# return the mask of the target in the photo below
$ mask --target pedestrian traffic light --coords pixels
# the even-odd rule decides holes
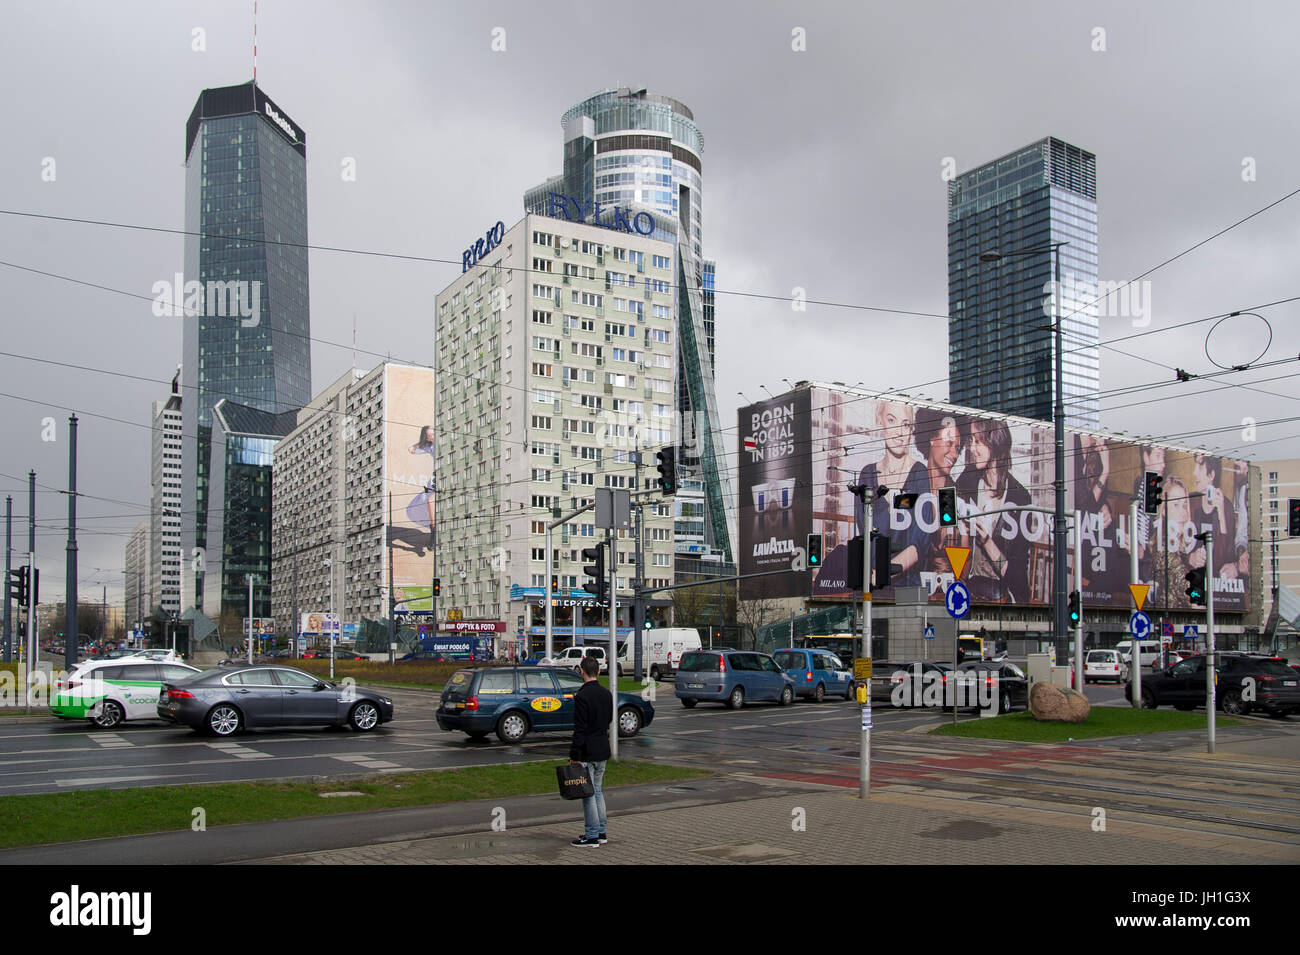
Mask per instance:
[[[862,592],[864,570],[863,569],[863,537],[857,536],[849,540],[847,546],[847,574],[846,584],[851,591]]]
[[[957,520],[956,499],[956,492],[954,487],[939,488],[938,495],[939,517],[940,526],[945,527],[955,526]]]
[[[657,467],[659,474],[659,489],[665,494],[675,494],[676,482],[675,447],[666,446],[656,453],[656,458],[658,462]]]
[[[1191,604],[1202,606],[1206,605],[1206,568],[1199,568],[1188,571],[1185,575],[1185,579],[1188,583],[1185,592]]]
[[[645,630],[649,630],[653,628],[653,621],[648,618],[644,621],[643,627]]]
[[[820,566],[822,561],[823,537],[821,534],[810,534],[807,538],[807,562],[809,567],[813,567]]]
[[[441,587],[440,583],[440,579],[434,578],[432,582],[432,592],[434,597],[440,596]]]
[[[873,590],[879,590],[889,586],[891,579],[891,546],[890,539],[883,535],[876,535],[874,542],[874,577]]]
[[[1300,499],[1289,499],[1288,506],[1288,519],[1289,535],[1292,537],[1300,537]]]
[[[1163,476],[1155,472],[1147,471],[1143,473],[1145,478],[1144,511],[1148,514],[1157,514],[1162,498]]]
[[[1068,617],[1068,621],[1071,627],[1078,625],[1081,619],[1081,595],[1079,591],[1071,591],[1068,596],[1067,613]]]
[[[583,567],[584,573],[594,579],[584,583],[584,590],[596,596],[601,603],[605,600],[607,584],[605,573],[605,551],[602,544],[592,548],[584,548],[581,553],[584,561],[594,562]]]

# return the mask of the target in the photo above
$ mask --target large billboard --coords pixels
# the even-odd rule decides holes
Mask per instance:
[[[1052,600],[1052,517],[1034,510],[988,513],[1011,507],[1054,508],[1054,439],[1052,426],[992,414],[813,387],[740,409],[740,573],[789,568],[811,532],[823,535],[824,559],[820,568],[744,581],[742,596],[849,598],[854,588],[847,578],[847,542],[867,525],[888,538],[895,572],[890,587],[875,592],[880,599],[893,599],[895,586],[923,587],[937,604],[953,577],[945,546],[969,546],[972,555],[963,577],[976,603],[1046,605]],[[1228,612],[1246,610],[1248,564],[1245,463],[1081,433],[1066,434],[1066,512],[1082,511],[1082,589],[1084,606],[1130,607],[1129,504],[1141,492],[1144,469],[1164,476],[1164,503],[1154,517],[1140,511],[1136,531],[1140,579],[1152,586],[1148,605],[1187,609],[1184,574],[1205,564],[1205,547],[1194,538],[1206,529],[1215,531],[1216,606]],[[955,488],[958,522],[951,528],[939,527],[938,490]],[[916,495],[912,509],[894,506],[899,494]],[[868,505],[847,489],[850,483],[867,488]],[[1069,545],[1073,581],[1073,530]]]
[[[383,516],[388,519],[391,504],[391,521],[389,529],[393,558],[394,607],[397,612],[430,612],[432,608],[432,581],[435,573],[434,466],[436,432],[434,374],[432,370],[389,364],[385,371],[386,484]]]

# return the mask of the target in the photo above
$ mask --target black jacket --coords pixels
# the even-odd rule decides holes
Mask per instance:
[[[613,701],[611,693],[596,681],[591,681],[584,684],[574,697],[574,733],[570,749],[570,759],[588,762],[596,762],[610,759],[611,753],[608,732],[613,713]]]

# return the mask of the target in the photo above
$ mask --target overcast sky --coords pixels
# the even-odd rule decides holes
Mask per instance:
[[[313,386],[318,391],[351,366],[354,320],[360,368],[385,356],[432,365],[433,296],[459,273],[461,250],[493,223],[521,218],[523,190],[561,171],[563,110],[605,87],[642,86],[688,103],[703,133],[704,254],[718,261],[717,392],[733,470],[737,405],[785,390],[781,378],[839,381],[947,398],[946,161],[961,172],[1050,134],[1097,154],[1101,279],[1133,279],[1300,188],[1300,87],[1293,72],[1300,11],[1293,2],[1119,2],[707,3],[666,0],[645,4],[260,1],[258,83],[307,134],[309,231],[314,245],[432,257],[438,264],[314,250],[310,256]],[[184,125],[200,90],[252,78],[252,2],[124,2],[9,4],[0,48],[0,131],[0,306],[5,313],[0,373],[0,494],[15,495],[15,547],[26,551],[27,470],[38,470],[38,548],[45,601],[62,599],[68,413],[80,414],[80,595],[121,600],[124,542],[148,512],[150,402],[163,397],[181,353],[181,321],[152,316],[152,284],[182,269],[181,236],[15,216],[14,212],[183,229]],[[1300,196],[1286,200],[1149,275],[1149,316],[1102,318],[1102,341],[1153,331],[1102,351],[1103,428],[1159,436],[1226,428],[1194,442],[1256,460],[1300,456],[1300,422],[1262,423],[1300,415],[1299,366],[1283,365],[1124,396],[1114,391],[1173,379],[1172,367],[1211,373],[1204,340],[1211,325],[1171,326],[1247,308],[1272,322],[1272,343],[1259,363],[1300,355],[1300,302],[1265,306],[1300,294]],[[1268,340],[1261,321],[1241,316],[1216,330],[1209,351],[1223,365],[1254,362]],[[794,287],[823,303],[795,313],[788,300]],[[131,296],[9,268],[49,271]],[[346,159],[355,160],[355,182],[341,176]],[[1261,421],[1252,440],[1244,418]]]

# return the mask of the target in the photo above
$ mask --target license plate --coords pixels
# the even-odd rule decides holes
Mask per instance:
[[[1289,687],[1293,687],[1297,686],[1297,681],[1284,681],[1283,686]]]
[[[705,686],[703,684],[695,683],[688,683],[687,688],[701,689]]]

